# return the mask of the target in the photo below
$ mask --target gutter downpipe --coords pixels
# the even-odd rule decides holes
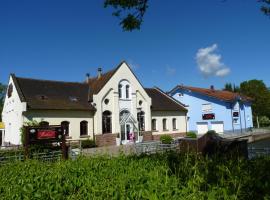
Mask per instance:
[[[238,102],[239,106],[239,110],[240,118],[240,122],[241,132],[242,134],[242,123],[241,110],[240,102]]]

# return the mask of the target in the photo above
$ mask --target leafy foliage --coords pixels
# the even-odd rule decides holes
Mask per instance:
[[[245,81],[240,84],[240,89],[241,93],[252,98],[253,98],[252,105],[252,110],[255,116],[270,116],[270,93],[268,89],[262,80],[258,80],[254,79],[254,80]]]
[[[88,158],[82,157],[77,160],[72,160],[56,162],[52,163],[33,160],[12,163],[0,166],[0,190],[2,199],[191,199],[255,199],[269,199],[270,189],[269,181],[270,179],[270,173],[269,168],[270,162],[270,158],[260,158],[252,160],[230,160],[217,157],[212,159],[191,154],[183,154],[169,153],[167,154],[159,154],[148,156],[122,156],[113,158],[107,157],[96,157]]]
[[[105,0],[104,5],[105,8],[111,6],[117,11],[113,12],[113,16],[117,17],[121,20],[120,25],[121,25],[123,30],[126,31],[131,31],[135,29],[140,29],[140,27],[143,21],[143,17],[148,7],[148,0]]]
[[[92,148],[97,147],[97,146],[94,140],[88,139],[86,140],[82,140],[81,143],[82,148]]]
[[[143,18],[146,11],[148,7],[148,4],[149,0],[104,0],[104,8],[111,7],[116,10],[111,14],[114,16],[118,17],[120,20],[120,24],[122,27],[123,31],[128,31],[139,30],[143,21]],[[270,0],[257,0],[262,4],[261,9],[261,10],[265,15],[270,16]]]
[[[169,135],[161,135],[160,138],[161,143],[166,144],[171,144],[171,143],[173,140],[173,138]]]
[[[240,90],[240,89],[237,85],[236,87],[234,83],[233,85],[230,83],[226,83],[224,89],[222,90],[226,91],[235,92],[239,92]]]
[[[187,137],[192,138],[197,138],[197,134],[194,132],[190,131],[188,132],[187,133]]]
[[[259,123],[260,121],[261,126],[266,127],[270,126],[270,120],[267,116],[263,116],[259,118]]]
[[[35,120],[30,121],[24,122],[24,126],[20,128],[20,130],[21,144],[24,145],[25,143],[26,131],[25,126],[39,126],[39,122]]]
[[[3,108],[5,95],[6,89],[6,85],[3,85],[1,82],[0,85],[0,121],[2,121],[2,115],[1,115]]]
[[[270,0],[259,0],[259,2],[260,2],[264,5],[261,6],[261,10],[265,15],[270,16]]]

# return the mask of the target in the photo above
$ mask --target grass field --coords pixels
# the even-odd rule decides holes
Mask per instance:
[[[91,158],[82,157],[74,161],[70,160],[50,163],[31,160],[6,164],[0,166],[0,198],[3,199],[154,199],[245,199],[270,199],[270,158],[258,158],[253,160],[231,159],[225,160],[217,157],[212,159],[188,154],[167,153],[167,154],[147,156],[121,156],[113,158],[99,156]]]

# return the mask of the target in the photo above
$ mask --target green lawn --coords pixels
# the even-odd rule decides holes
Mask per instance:
[[[0,166],[0,199],[170,199],[261,199],[266,198],[270,199],[270,158],[255,159],[250,161],[238,159],[230,160],[225,160],[218,158],[208,159],[188,154],[184,155],[169,153],[169,154],[146,156],[120,156],[116,158],[102,157],[87,158],[83,157],[74,161],[70,160],[51,163],[32,160],[21,162],[16,162]]]

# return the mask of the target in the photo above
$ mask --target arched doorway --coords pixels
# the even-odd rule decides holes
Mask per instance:
[[[133,142],[137,137],[136,138],[137,129],[135,125],[134,125],[135,120],[134,117],[132,117],[131,113],[127,110],[122,110],[119,115],[121,131],[121,142],[122,144],[126,144],[130,142]]]

